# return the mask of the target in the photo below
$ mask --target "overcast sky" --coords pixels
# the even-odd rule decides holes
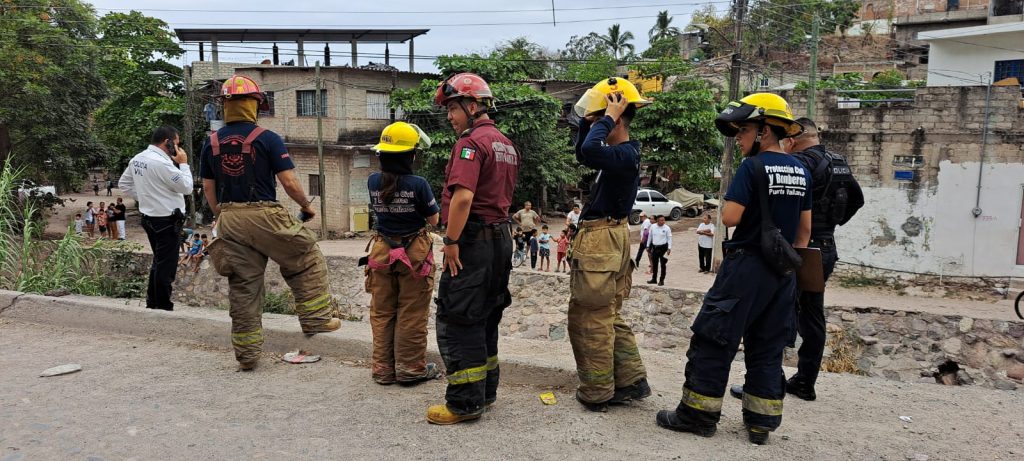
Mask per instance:
[[[430,57],[443,54],[483,52],[502,42],[522,36],[552,51],[562,48],[571,36],[596,32],[604,34],[611,25],[619,23],[624,31],[631,31],[635,37],[634,44],[639,52],[648,47],[648,33],[659,11],[668,10],[673,17],[672,25],[682,28],[689,23],[691,11],[711,2],[720,11],[728,10],[729,2],[721,0],[638,0],[633,2],[605,0],[574,1],[554,0],[556,25],[552,25],[552,0],[445,2],[414,0],[389,0],[334,2],[303,0],[252,0],[229,2],[212,2],[208,0],[135,0],[129,1],[97,0],[92,3],[101,15],[111,10],[122,11],[133,9],[165,21],[173,28],[355,28],[359,29],[416,28],[430,29],[429,33],[415,39],[415,54],[425,58],[416,60],[416,71],[436,71]],[[220,61],[254,62],[270,58],[270,44],[220,43]],[[360,44],[359,64],[375,61],[383,62],[384,45]],[[407,44],[396,44],[391,47],[392,63],[404,71],[408,69]],[[331,45],[332,65],[348,64],[350,47],[346,44]],[[307,65],[322,57],[323,44],[305,43]],[[294,58],[295,43],[278,43],[283,61]],[[198,59],[197,44],[186,44],[188,62]]]

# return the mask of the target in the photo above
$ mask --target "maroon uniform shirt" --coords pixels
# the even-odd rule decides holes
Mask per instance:
[[[477,120],[467,134],[463,134],[453,147],[453,151],[446,168],[446,184],[442,195],[441,222],[447,224],[452,194],[457,186],[473,191],[474,195],[470,211],[470,215],[488,224],[507,221],[518,173],[520,158],[511,141],[497,129],[493,120]]]

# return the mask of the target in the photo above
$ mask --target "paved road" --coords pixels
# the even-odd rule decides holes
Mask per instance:
[[[410,389],[374,385],[361,364],[330,359],[311,365],[288,365],[267,356],[256,373],[235,373],[230,350],[219,348],[0,320],[0,460],[231,459],[581,459],[888,459],[1019,459],[1024,452],[1024,393],[974,388],[902,383],[844,375],[824,374],[819,402],[786,401],[786,421],[767,447],[746,444],[740,423],[738,401],[728,399],[719,433],[711,440],[661,430],[652,425],[655,410],[675,406],[680,378],[678,357],[648,352],[646,356],[656,394],[648,401],[595,416],[580,409],[567,389],[554,389],[559,404],[545,407],[537,398],[540,388],[503,386],[497,405],[479,422],[451,427],[430,426],[424,421],[424,406],[439,399],[444,389],[440,380]],[[42,369],[71,362],[83,364],[83,372],[60,377],[39,378]],[[914,423],[901,423],[899,415],[912,415]]]

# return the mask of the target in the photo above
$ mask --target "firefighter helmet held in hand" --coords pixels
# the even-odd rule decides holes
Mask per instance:
[[[724,135],[728,137],[735,137],[738,131],[738,124],[745,122],[751,122],[762,121],[768,124],[778,126],[784,129],[787,137],[797,136],[803,132],[803,126],[795,120],[789,105],[786,100],[777,95],[769,93],[754,93],[743,98],[739,101],[731,101],[715,120],[716,128]]]
[[[402,153],[411,151],[417,148],[428,148],[431,144],[431,140],[417,125],[404,122],[395,122],[384,128],[380,137],[380,142],[371,149],[379,153]]]
[[[247,77],[236,74],[227,79],[222,86],[220,93],[217,97],[223,100],[232,100],[232,99],[249,97],[257,100],[259,105],[259,110],[266,111],[270,109],[266,96],[260,89],[256,82]]]
[[[652,102],[643,98],[635,85],[624,78],[612,77],[599,82],[592,88],[587,91],[574,106],[574,111],[578,116],[583,117],[599,113],[607,108],[607,95],[616,93],[620,94],[630,103],[639,108]]]

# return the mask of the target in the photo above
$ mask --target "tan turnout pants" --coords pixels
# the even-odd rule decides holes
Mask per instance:
[[[574,238],[570,252],[570,297],[568,313],[568,332],[576,362],[580,383],[578,390],[581,400],[594,403],[605,402],[613,396],[615,388],[629,386],[646,377],[646,372],[640,356],[634,335],[629,325],[624,322],[620,314],[623,301],[630,291],[633,266],[630,251],[628,228],[625,221],[600,219],[581,222],[579,234]]]
[[[219,238],[210,245],[211,260],[219,274],[228,277],[229,285],[230,316],[232,320],[232,342],[237,360],[242,363],[256,361],[263,345],[263,335],[261,318],[265,291],[264,275],[268,258],[274,260],[280,267],[280,273],[290,288],[295,299],[295,310],[304,331],[314,331],[337,315],[337,303],[330,294],[326,262],[318,246],[315,234],[304,226],[283,207],[275,202],[223,203],[218,223]]]
[[[420,270],[432,248],[432,241],[426,233],[413,238],[406,251],[413,270],[403,262],[397,260],[387,268],[374,270],[367,267],[366,291],[371,294],[370,319],[373,335],[372,378],[379,383],[389,383],[412,380],[424,376],[426,364],[427,328],[434,283],[434,266],[430,267],[429,275],[422,277],[415,275],[413,269]],[[383,264],[388,263],[391,246],[378,237],[370,251],[369,258]],[[391,239],[400,244],[401,238]]]

